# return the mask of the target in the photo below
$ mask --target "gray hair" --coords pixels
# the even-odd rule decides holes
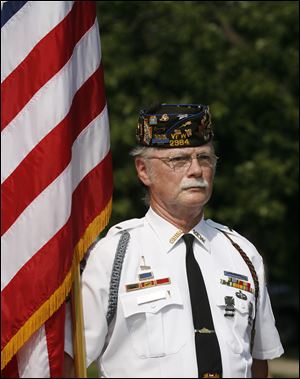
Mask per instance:
[[[134,158],[146,158],[150,156],[151,156],[154,151],[160,150],[159,148],[142,146],[136,146],[130,153],[130,155]],[[142,198],[142,199],[144,203],[148,208],[150,205],[150,199],[149,190],[147,186],[145,186],[141,181],[143,188],[144,192]],[[150,174],[152,174],[151,166],[147,163],[146,163],[149,170]]]
[[[130,153],[131,156],[135,158],[137,157],[146,158],[150,156],[148,155],[152,155],[153,152],[156,151],[160,150],[159,148],[142,146],[136,146]]]
[[[131,156],[135,158],[137,157],[146,158],[150,156],[155,151],[159,151],[165,148],[152,147],[142,146],[136,146],[130,153]],[[212,142],[209,142],[208,145],[210,145],[212,149],[212,152],[215,153],[215,151],[214,146]]]

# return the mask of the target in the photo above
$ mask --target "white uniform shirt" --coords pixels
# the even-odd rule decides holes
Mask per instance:
[[[82,276],[84,315],[87,357],[87,365],[97,359],[102,377],[160,377],[197,378],[197,365],[194,338],[194,332],[185,261],[186,247],[182,237],[183,233],[150,209],[144,218],[128,220],[111,228],[106,237],[99,241],[91,253]],[[225,227],[210,220],[203,220],[190,232],[195,236],[194,253],[203,275],[222,357],[223,377],[232,378],[251,377],[252,358],[250,352],[249,302],[255,303],[254,294],[248,291],[240,290],[247,296],[246,300],[235,296],[239,289],[220,283],[228,280],[228,272],[246,277],[254,289],[254,283],[248,267],[238,252],[229,241],[216,227],[225,230],[234,241],[238,243],[251,260],[258,274],[260,289],[256,319],[256,332],[253,353],[253,359],[271,359],[281,356],[283,350],[276,327],[265,283],[263,261],[254,246],[243,237]],[[131,234],[122,268],[116,317],[108,331],[106,318],[111,271],[121,232],[126,229]],[[139,283],[140,265],[149,265],[156,279],[170,278],[170,283],[131,291],[126,291],[126,285]],[[233,296],[235,303],[234,317],[225,317],[225,296]],[[67,324],[65,350],[72,356],[70,329]]]

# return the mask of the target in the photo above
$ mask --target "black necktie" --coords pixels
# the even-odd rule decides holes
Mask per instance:
[[[222,370],[221,355],[217,337],[215,332],[209,303],[205,285],[200,268],[195,258],[193,248],[194,236],[191,234],[186,234],[182,237],[186,245],[186,265],[189,288],[195,333],[195,342],[197,358],[198,372],[198,377],[205,377],[204,374],[219,374],[221,378]]]

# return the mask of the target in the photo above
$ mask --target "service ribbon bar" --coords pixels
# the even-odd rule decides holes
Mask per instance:
[[[254,293],[254,290],[255,289],[251,288],[251,284],[249,282],[245,282],[240,280],[231,280],[231,278],[227,281],[221,278],[220,282],[221,284],[226,285],[242,290],[249,292]]]
[[[142,289],[161,285],[170,284],[171,282],[170,278],[161,278],[161,279],[154,280],[156,279],[130,284],[128,284],[124,287],[126,287],[126,292]]]
[[[238,279],[248,281],[248,277],[247,276],[236,273],[225,271],[224,270],[224,275],[229,277]]]

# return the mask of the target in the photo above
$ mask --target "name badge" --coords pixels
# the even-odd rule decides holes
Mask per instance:
[[[168,298],[170,296],[168,292],[166,291],[158,291],[149,294],[137,297],[137,303],[138,305],[150,302]]]

